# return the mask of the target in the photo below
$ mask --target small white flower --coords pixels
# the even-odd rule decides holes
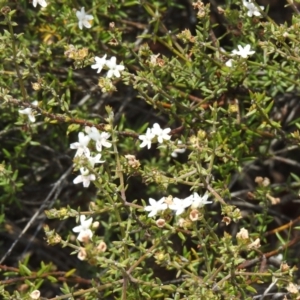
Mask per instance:
[[[19,113],[22,114],[27,115],[29,119],[31,122],[35,122],[35,120],[36,120],[31,107],[28,107],[22,110],[19,110]],[[38,104],[38,101],[33,101],[31,104],[35,106],[39,105]]]
[[[96,63],[90,67],[93,69],[98,69],[97,72],[98,73],[100,73],[103,67],[106,63],[107,62],[106,57],[107,55],[106,54],[101,58],[97,56],[94,57]]]
[[[228,59],[230,60],[227,60],[225,64],[226,66],[231,68],[233,64],[233,59]]]
[[[31,122],[35,122],[35,117],[32,111],[32,108],[28,107],[22,110],[19,110],[19,113],[22,114],[27,115],[29,119]]]
[[[107,74],[107,78],[112,78],[114,76],[118,78],[121,76],[120,73],[120,71],[122,71],[126,68],[122,65],[117,65],[116,62],[116,57],[114,56],[110,58],[112,59],[106,61],[106,65],[109,69],[108,73]]]
[[[149,211],[148,217],[152,217],[156,215],[159,211],[163,211],[163,210],[167,209],[168,206],[167,203],[163,202],[165,201],[165,197],[162,197],[160,200],[156,201],[155,199],[149,198],[149,204],[151,205],[144,207],[145,211]]]
[[[89,137],[95,141],[99,138],[99,131],[96,127],[92,127],[86,126],[85,129],[85,131]]]
[[[189,196],[192,198],[192,202],[191,206],[193,209],[200,208],[207,204],[212,203],[212,201],[207,201],[209,195],[207,194],[206,193],[203,197],[199,196],[199,194],[195,192],[192,196]]]
[[[168,134],[172,131],[171,130],[170,128],[162,129],[158,123],[156,123],[153,125],[152,132],[157,138],[157,140],[159,143],[163,143],[164,140],[170,140],[171,136]]]
[[[96,142],[96,148],[100,153],[102,150],[102,146],[108,148],[109,148],[113,145],[111,143],[107,141],[110,137],[111,135],[109,133],[105,132],[101,132],[99,137],[97,141]]]
[[[70,148],[73,149],[77,149],[77,151],[75,155],[75,157],[78,156],[82,156],[83,154],[88,157],[90,156],[90,151],[88,147],[87,147],[90,140],[90,138],[88,135],[84,135],[84,133],[83,132],[79,132],[78,137],[79,138],[79,142],[77,142],[70,144]]]
[[[280,252],[278,255],[274,256],[273,257],[280,262],[282,262],[283,258],[283,256]]]
[[[90,229],[91,223],[92,225],[93,218],[87,219],[86,221],[86,217],[85,215],[81,215],[80,218],[80,225],[76,226],[73,228],[73,232],[78,233],[79,233],[78,237],[76,238],[81,242],[85,241],[84,240],[83,237],[87,237],[90,239],[92,238],[93,234],[91,230]]]
[[[94,168],[94,165],[98,163],[104,163],[105,161],[100,160],[101,158],[101,154],[97,154],[97,155],[93,157],[91,156],[87,156],[88,159],[92,167]]]
[[[181,154],[185,152],[186,150],[186,148],[176,148],[171,154],[171,155],[173,158],[177,158],[179,153],[180,154]],[[177,144],[177,145],[181,145],[182,143],[183,142],[179,140]]]
[[[73,181],[74,184],[77,184],[82,182],[84,187],[86,188],[89,187],[90,183],[90,181],[94,181],[96,178],[94,174],[90,174],[88,169],[87,169],[83,167],[81,168],[80,169],[81,175],[78,175]]]
[[[143,147],[147,146],[148,149],[152,148],[151,147],[152,139],[153,139],[155,135],[153,134],[151,129],[149,128],[148,127],[145,135],[139,135],[139,139],[143,141],[142,142],[140,145],[140,148],[144,148]]]
[[[100,133],[97,128],[93,127],[89,128],[91,127],[86,126],[85,130],[86,132],[92,140],[93,139],[96,143],[96,147],[97,151],[101,152],[102,151],[102,147],[110,148],[112,145],[111,143],[107,141],[110,137],[112,135],[106,132],[102,132]]]
[[[238,49],[240,50],[233,50],[232,53],[234,55],[238,55],[244,58],[246,58],[251,55],[255,53],[255,51],[252,51],[250,50],[251,48],[250,44],[248,44],[244,47],[243,47],[240,45],[238,45]]]
[[[84,26],[87,28],[91,28],[91,23],[89,21],[94,19],[92,15],[89,15],[85,13],[85,8],[83,7],[82,6],[81,11],[76,11],[76,15],[78,19],[78,25],[81,30],[83,29],[83,25]]]
[[[249,2],[245,0],[243,0],[243,4],[248,10],[247,14],[249,17],[256,16],[261,16],[261,14],[258,8],[253,4],[251,0]],[[263,11],[264,7],[264,6],[260,6],[260,7]]]
[[[46,7],[47,5],[47,4],[45,0],[33,0],[33,1],[32,3],[35,8],[37,5],[38,4],[43,7]]]
[[[184,199],[180,199],[176,197],[173,198],[173,203],[171,204],[169,204],[169,208],[172,210],[176,211],[176,215],[178,215],[182,214],[187,207],[191,206],[192,202],[192,199],[190,195],[189,197],[188,197]]]

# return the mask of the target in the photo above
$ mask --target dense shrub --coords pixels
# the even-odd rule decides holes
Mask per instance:
[[[257,3],[249,1],[201,2],[177,1],[60,1],[42,0],[6,2],[1,2],[0,87],[1,111],[0,218],[1,229],[0,268],[0,294],[3,299],[272,299],[298,299],[298,241],[297,223],[299,219],[299,111],[299,9],[292,1],[286,1],[286,20],[277,19],[272,1]]]

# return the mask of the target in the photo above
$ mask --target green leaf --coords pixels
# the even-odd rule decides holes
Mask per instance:
[[[75,267],[74,269],[69,270],[65,275],[65,277],[69,277],[73,275],[76,271]]]
[[[23,277],[25,275],[30,276],[32,273],[28,267],[20,263],[19,262],[19,267],[20,273]]]
[[[51,276],[47,276],[47,278],[50,282],[54,283],[58,281],[55,277]]]
[[[178,232],[178,234],[179,238],[183,241],[186,241],[186,237],[184,236],[182,232]]]

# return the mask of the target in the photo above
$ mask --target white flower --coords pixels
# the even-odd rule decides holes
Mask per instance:
[[[176,197],[174,198],[173,199],[173,203],[171,204],[169,204],[169,208],[172,210],[176,211],[176,215],[178,215],[182,214],[187,207],[191,206],[192,202],[192,200],[191,196],[188,197],[184,199],[180,199]]]
[[[170,128],[162,129],[158,123],[153,124],[152,133],[156,136],[159,143],[163,143],[164,140],[170,140],[171,136],[168,134],[172,131],[171,130]]]
[[[47,4],[45,0],[33,0],[33,1],[32,3],[35,8],[37,5],[38,4],[43,7],[46,7],[47,5]]]
[[[207,204],[212,203],[212,201],[207,201],[209,195],[207,194],[206,193],[203,197],[199,196],[199,194],[195,192],[192,196],[190,196],[192,200],[192,202],[191,206],[193,209],[200,208]]]
[[[83,7],[82,6],[81,11],[76,11],[76,15],[78,19],[78,25],[81,31],[84,25],[86,28],[91,28],[91,23],[88,21],[93,20],[93,16],[85,13],[85,8]]]
[[[238,45],[238,49],[240,50],[233,50],[232,53],[234,55],[238,55],[244,58],[246,58],[250,55],[254,54],[256,52],[250,50],[251,46],[248,44],[244,47],[243,47],[240,45]]]
[[[176,148],[171,154],[171,155],[173,158],[177,158],[179,153],[180,154],[181,154],[185,152],[186,150],[186,148]],[[177,145],[181,145],[182,143],[183,142],[179,140],[177,144]]]
[[[97,72],[98,73],[100,73],[103,67],[106,63],[107,62],[106,57],[107,55],[106,54],[101,58],[97,56],[94,57],[96,63],[90,67],[93,69],[98,69]]]
[[[280,262],[282,262],[283,258],[283,255],[280,253],[276,256],[273,257]]]
[[[82,156],[83,154],[88,157],[89,155],[90,157],[90,151],[88,147],[87,146],[90,140],[90,138],[88,135],[84,135],[84,133],[83,132],[79,132],[78,136],[79,140],[79,142],[77,142],[70,144],[70,148],[73,149],[77,149],[77,151],[75,155],[75,157],[78,156]]]
[[[155,135],[153,134],[151,129],[149,128],[148,127],[145,135],[139,135],[139,139],[143,141],[142,142],[140,145],[140,148],[147,146],[148,149],[152,148],[151,147],[152,139],[153,139]]]
[[[104,161],[99,160],[101,159],[101,154],[97,154],[95,157],[89,156],[87,156],[88,159],[92,167],[94,168],[94,165],[98,163],[102,163],[106,162]]]
[[[22,114],[27,115],[29,119],[31,122],[35,122],[35,117],[34,115],[31,107],[28,107],[22,110],[19,110],[19,113]],[[38,101],[33,101],[31,104],[35,106],[39,105],[38,104]]]
[[[107,141],[110,137],[111,135],[109,133],[105,132],[101,132],[101,133],[97,141],[96,142],[96,148],[100,153],[102,150],[102,146],[107,147],[105,148],[109,148],[113,145],[111,143]]]
[[[261,14],[258,8],[253,4],[251,0],[249,2],[245,0],[243,0],[243,4],[248,10],[247,14],[249,17],[256,16],[261,16]],[[263,11],[264,7],[264,6],[260,6],[260,7]]]
[[[96,143],[96,147],[99,152],[103,151],[102,150],[102,147],[110,148],[112,145],[111,143],[107,141],[110,137],[111,136],[110,134],[106,132],[102,132],[100,133],[97,128],[93,127],[86,126],[85,129],[86,132],[92,140],[93,139]]]
[[[156,201],[155,199],[149,198],[149,204],[151,205],[144,207],[145,211],[150,211],[150,214],[149,212],[148,217],[152,217],[156,215],[159,211],[163,211],[163,210],[167,209],[168,206],[167,203],[163,202],[165,201],[165,197],[162,197],[160,200]]]
[[[233,64],[233,59],[228,59],[230,60],[227,60],[225,64],[226,66],[231,68]]]
[[[89,137],[95,141],[99,138],[99,131],[96,127],[92,127],[86,126],[85,128],[85,132],[87,133]]]
[[[107,74],[107,78],[112,78],[114,76],[118,78],[121,76],[120,73],[120,71],[122,71],[126,68],[122,65],[117,65],[116,62],[116,57],[114,56],[110,58],[112,59],[106,61],[106,65],[109,69],[108,73]]]
[[[87,237],[90,239],[92,238],[93,234],[91,230],[89,229],[92,223],[93,219],[94,218],[87,219],[86,221],[86,217],[85,215],[81,215],[80,218],[80,225],[76,226],[73,228],[73,232],[78,233],[79,233],[78,237],[76,238],[81,242],[85,241],[84,240],[83,237]]]
[[[83,167],[81,168],[80,169],[81,175],[78,175],[73,181],[74,184],[77,184],[82,182],[84,187],[89,187],[90,183],[90,181],[94,181],[96,178],[94,174],[89,174],[89,170]]]

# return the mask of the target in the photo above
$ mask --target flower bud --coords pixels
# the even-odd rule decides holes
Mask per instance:
[[[138,169],[140,166],[140,164],[139,159],[138,161],[134,155],[127,154],[129,155],[125,155],[125,157],[127,160],[127,162],[130,167],[134,169]]]
[[[197,209],[193,209],[190,213],[189,217],[191,220],[192,221],[197,221],[199,216],[199,211]]]
[[[248,245],[248,248],[249,250],[254,249],[258,249],[261,245],[260,244],[260,240],[258,237],[255,241]]]
[[[283,262],[282,264],[281,262],[280,268],[281,272],[285,272],[290,270],[290,266],[285,262]]]
[[[239,239],[245,240],[249,239],[249,237],[248,230],[244,228],[241,228],[239,232],[236,234],[236,238]]]
[[[231,218],[226,216],[224,218],[223,216],[222,222],[223,222],[228,226],[231,222]]]
[[[77,259],[84,260],[85,260],[87,256],[87,254],[85,248],[82,247],[81,246],[77,256],[79,258]]]
[[[104,241],[100,241],[100,242],[97,247],[96,249],[100,252],[105,252],[107,250],[107,246],[105,242]]]
[[[287,287],[286,286],[287,291],[291,293],[292,294],[297,294],[299,292],[298,289],[298,288],[294,283],[290,282],[289,283]]]
[[[34,291],[29,294],[31,295],[29,295],[32,300],[35,300],[40,298],[40,291],[38,290],[34,290]]]
[[[160,218],[162,219],[158,219],[156,222],[156,225],[161,228],[164,227],[165,223],[166,223],[164,219]]]
[[[97,229],[99,227],[100,223],[98,221],[94,221],[96,222],[93,222],[92,227],[93,229]]]

